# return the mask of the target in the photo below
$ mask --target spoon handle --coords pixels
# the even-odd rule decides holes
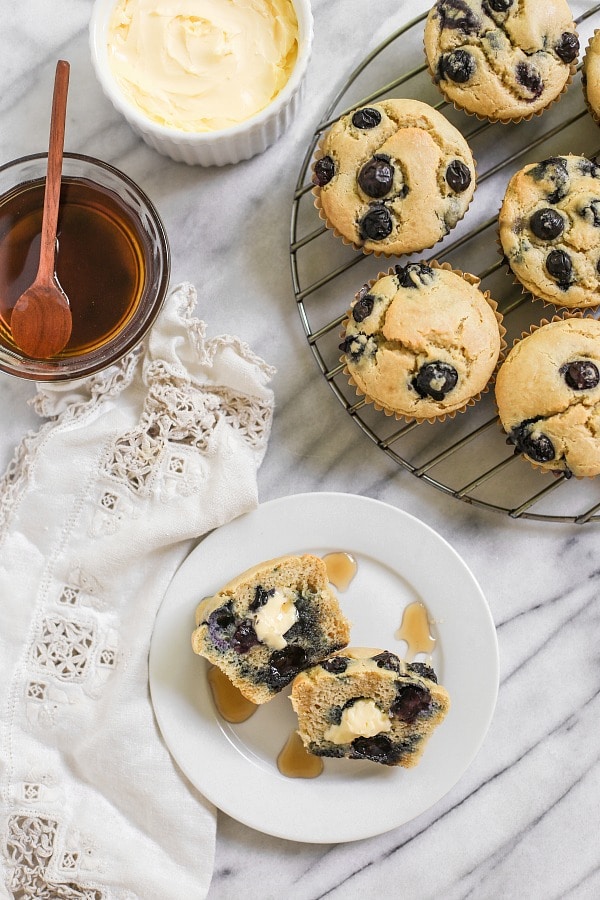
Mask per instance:
[[[50,129],[47,172],[42,221],[40,258],[38,278],[43,277],[49,279],[54,276],[56,236],[60,196],[67,99],[70,65],[66,60],[59,60],[56,67]]]

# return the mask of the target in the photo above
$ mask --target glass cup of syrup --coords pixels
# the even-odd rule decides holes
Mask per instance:
[[[38,266],[47,154],[38,154],[21,158],[0,167],[0,371],[32,380],[53,381],[77,379],[106,368],[139,344],[157,317],[167,293],[170,270],[170,252],[165,230],[156,209],[141,189],[123,173],[103,161],[77,154],[64,153],[55,271],[71,305],[73,324],[72,334],[68,344],[58,356],[42,360],[26,356],[13,342],[10,327],[11,312],[18,298],[34,281]]]

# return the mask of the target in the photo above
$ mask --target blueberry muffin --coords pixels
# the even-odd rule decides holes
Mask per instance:
[[[213,596],[200,601],[196,611],[196,627],[192,635],[193,650],[221,669],[246,698],[257,704],[267,702],[290,683],[298,672],[346,645],[349,639],[349,624],[340,609],[337,598],[329,586],[326,567],[322,559],[308,554],[300,556],[289,555],[261,563],[236,577]]]
[[[298,675],[292,684],[291,702],[300,722],[298,732],[307,750],[317,756],[368,760],[388,766],[413,767],[418,764],[430,736],[447,714],[450,703],[447,691],[439,685],[433,668],[422,663],[407,663],[389,651],[364,648],[352,648],[333,655]]]
[[[584,94],[588,108],[595,121],[600,124],[600,28],[594,32],[594,33],[587,46],[583,62],[582,83]]]
[[[409,254],[430,247],[446,235],[465,214],[475,189],[475,166],[469,146],[458,130],[448,122],[442,114],[420,101],[405,99],[389,99],[368,107],[360,108],[338,120],[321,141],[313,169],[315,204],[328,227],[354,247],[368,253],[391,255]]]
[[[596,307],[600,301],[600,166],[584,157],[569,155],[529,164],[514,175],[508,185],[499,216],[499,232],[501,245],[508,264],[520,283],[535,296],[558,306],[572,308]]]
[[[518,121],[540,113],[564,91],[572,79],[579,50],[579,43],[572,14],[565,0],[439,0],[432,8],[426,21],[424,43],[431,75],[446,98],[465,111],[493,121]]]
[[[516,449],[537,467],[579,477],[594,476],[600,473],[600,323],[596,319],[572,317],[548,322],[516,343],[497,373],[496,400],[502,425]]]
[[[475,402],[488,384],[496,367],[503,344],[504,329],[494,301],[479,289],[479,279],[433,262],[398,266],[363,287],[357,294],[344,325],[344,341],[339,345],[344,354],[345,369],[357,391],[386,412],[410,420],[436,419],[460,410]]]

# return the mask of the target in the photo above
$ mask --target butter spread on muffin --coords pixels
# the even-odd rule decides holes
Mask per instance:
[[[246,698],[258,704],[268,701],[291,682],[299,671],[347,644],[349,639],[349,624],[340,609],[337,597],[329,586],[325,562],[316,556],[307,554],[299,556],[289,555],[261,563],[236,577],[213,596],[200,601],[196,611],[196,627],[192,635],[193,650],[221,669]]]
[[[317,756],[368,760],[388,766],[414,767],[419,761],[430,736],[448,713],[450,702],[447,691],[439,684],[432,668],[424,663],[407,663],[390,651],[367,648],[347,648],[299,674],[292,684],[291,702],[299,721],[298,732],[306,748]]]

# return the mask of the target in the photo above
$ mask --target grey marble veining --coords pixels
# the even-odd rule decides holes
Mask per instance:
[[[366,439],[334,397],[315,366],[296,312],[291,283],[288,251],[291,198],[305,148],[329,98],[358,62],[398,25],[426,9],[429,3],[384,0],[368,5],[358,0],[314,0],[315,41],[303,108],[292,130],[262,156],[226,169],[192,169],[157,155],[138,139],[102,95],[89,62],[87,26],[91,4],[88,0],[56,0],[51,13],[46,0],[4,0],[0,41],[3,62],[0,77],[0,162],[45,149],[53,72],[57,57],[69,58],[72,66],[66,148],[106,159],[124,170],[148,192],[164,218],[173,252],[173,283],[188,278],[199,291],[198,313],[213,333],[236,332],[278,370],[273,382],[278,407],[268,452],[258,477],[261,500],[311,490],[351,491],[393,503],[437,529],[466,560],[485,592],[498,630],[501,668],[500,692],[493,722],[480,753],[455,787],[429,811],[399,829],[361,842],[337,845],[296,844],[260,834],[219,813],[216,863],[210,900],[234,898],[304,900],[385,897],[503,900],[591,900],[600,896],[600,742],[597,723],[600,718],[600,599],[599,527],[515,521],[505,516],[472,508],[431,488],[399,468]],[[0,380],[0,467],[5,468],[18,441],[38,420],[27,404],[34,386],[3,376]],[[590,8],[590,3],[572,2],[575,16]]]

